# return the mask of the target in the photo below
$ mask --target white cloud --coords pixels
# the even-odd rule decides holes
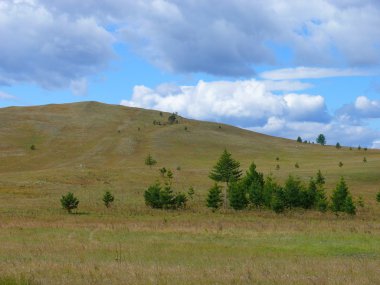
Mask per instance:
[[[76,80],[72,80],[70,86],[72,93],[77,96],[82,96],[87,95],[88,89],[88,84],[87,79],[83,78]]]
[[[0,91],[0,99],[5,100],[9,100],[16,99],[16,97],[7,93]]]
[[[95,74],[105,67],[113,55],[112,48],[113,36],[97,23],[95,19],[90,16],[77,18],[71,18],[69,14],[62,13],[56,14],[42,5],[37,1],[7,1],[0,2],[0,52],[1,56],[0,63],[0,83],[7,84],[14,84],[26,82],[35,83],[46,88],[69,87],[71,81],[76,80],[88,75]]]
[[[197,1],[189,0],[147,0],[143,1],[121,0],[110,0],[106,1],[88,0],[77,1],[73,0],[30,0],[31,6],[39,6],[58,20],[66,16],[67,24],[75,25],[81,19],[93,19],[98,28],[112,27],[112,33],[143,57],[160,67],[175,72],[204,72],[218,75],[245,76],[254,74],[254,64],[275,64],[278,57],[278,48],[285,47],[291,51],[292,56],[288,63],[294,65],[342,67],[380,66],[379,46],[380,42],[380,6],[378,0],[353,0],[333,1],[327,0],[289,1],[268,0],[264,3],[259,0],[238,0],[234,1],[224,0]],[[24,19],[16,19],[23,25],[34,26],[38,19],[31,22]],[[104,43],[109,49],[112,43],[98,39],[97,43]],[[84,37],[83,42],[93,33],[81,32]],[[5,5],[15,5],[16,1],[7,0]],[[44,39],[50,39],[52,34],[45,34]],[[22,32],[12,29],[22,36]],[[36,33],[42,33],[37,28]]]
[[[345,120],[358,121],[359,123],[363,119],[371,119],[380,118],[380,100],[372,100],[365,96],[360,96],[356,98],[355,103],[347,104],[337,111],[337,115],[342,121]]]
[[[259,132],[271,135],[283,137],[291,139],[296,139],[299,135],[304,140],[315,142],[317,135],[322,133],[326,136],[327,144],[334,145],[338,142],[343,145],[348,146],[358,146],[358,145],[376,148],[380,146],[378,139],[380,136],[380,131],[376,131],[368,127],[362,126],[354,126],[349,124],[345,124],[335,120],[326,123],[314,122],[306,122],[288,121],[275,117],[270,117],[266,124],[262,126],[249,127],[248,129]]]
[[[324,78],[331,77],[339,77],[362,76],[368,76],[372,74],[368,71],[353,69],[347,69],[325,68],[301,67],[297,67],[295,68],[290,68],[274,70],[261,73],[259,77],[270,80],[283,80],[306,79]]]
[[[373,142],[371,147],[376,149],[380,149],[380,139],[378,139],[374,141]]]
[[[328,120],[324,98],[320,96],[315,96],[304,94],[294,94],[276,95],[270,92],[271,88],[267,88],[268,82],[263,82],[252,79],[253,80],[235,81],[221,81],[209,82],[199,81],[197,85],[193,86],[184,86],[162,85],[155,89],[151,89],[144,86],[135,86],[131,100],[123,100],[120,104],[129,106],[156,109],[171,112],[178,112],[182,115],[193,118],[207,120],[216,120],[247,126],[253,123],[259,123],[265,121],[270,117],[276,116],[285,118],[290,120],[315,121],[324,121]],[[286,85],[283,86],[287,89]]]

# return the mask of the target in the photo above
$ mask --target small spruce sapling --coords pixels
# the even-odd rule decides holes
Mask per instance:
[[[67,194],[62,196],[60,200],[62,207],[68,211],[68,213],[71,213],[73,209],[75,209],[78,207],[79,201],[74,195],[72,192],[68,192]]]
[[[215,183],[213,187],[210,188],[208,194],[206,202],[207,202],[207,207],[212,209],[214,211],[218,209],[222,206],[223,202],[223,197],[221,187]]]
[[[102,200],[104,204],[107,208],[111,207],[111,205],[114,201],[114,197],[111,193],[110,191],[106,191],[103,196]]]
[[[190,186],[187,193],[190,199],[192,200],[195,193],[195,190],[193,186]]]
[[[150,168],[158,162],[152,157],[150,153],[149,153],[145,160],[145,164],[149,166]]]

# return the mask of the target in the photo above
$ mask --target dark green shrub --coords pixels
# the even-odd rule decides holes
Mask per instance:
[[[212,210],[216,210],[218,209],[222,206],[223,202],[223,197],[221,187],[215,183],[213,187],[210,188],[208,193],[207,200],[207,207],[214,209]]]
[[[62,196],[60,200],[62,207],[68,211],[68,213],[71,213],[73,209],[75,209],[78,207],[79,201],[74,195],[72,192],[68,192],[67,194]]]
[[[299,178],[294,178],[294,177],[290,175],[286,181],[285,183],[284,190],[283,189],[284,193],[285,202],[284,200],[285,206],[285,207],[289,208],[300,207],[302,206],[301,198],[301,192],[304,191],[303,186]]]
[[[175,207],[174,207],[175,209],[180,208],[184,208],[186,207],[187,199],[186,195],[183,193],[177,193],[175,196]]]
[[[285,211],[286,206],[285,201],[286,200],[284,191],[280,188],[278,188],[272,193],[271,206],[272,210],[277,213],[281,213]]]
[[[345,212],[351,214],[355,214],[356,212],[356,208],[353,202],[347,186],[343,178],[343,176],[340,181],[337,185],[335,189],[331,198],[332,202],[332,209],[335,213],[340,212]]]
[[[159,183],[156,183],[156,184],[149,186],[147,190],[144,193],[144,197],[146,205],[152,208],[162,208],[162,203],[161,205],[160,197],[161,187]]]
[[[231,183],[230,182],[228,191],[229,195],[228,196],[230,205],[233,209],[237,210],[241,210],[247,207],[248,203],[248,200],[246,196],[246,192],[243,184],[235,181]]]
[[[242,178],[241,182],[245,192],[246,193],[248,194],[248,199],[251,204],[257,207],[260,207],[264,205],[263,189],[264,187],[264,175],[256,170],[256,166],[253,162],[249,168],[249,169],[246,173],[246,175]]]
[[[355,215],[356,213],[356,208],[354,204],[351,196],[349,195],[348,195],[345,201],[344,206],[344,212],[349,214],[351,215]]]
[[[111,205],[114,201],[114,197],[111,193],[110,191],[106,191],[103,196],[102,200],[104,204],[107,208],[111,207]]]
[[[174,193],[172,189],[170,184],[165,184],[163,188],[158,182],[148,187],[148,188],[144,193],[144,197],[146,205],[152,208],[163,209],[174,209],[183,208],[186,206],[187,198],[185,194],[181,193]]]
[[[30,146],[31,151],[32,150],[36,150],[36,148],[34,144]]]
[[[380,191],[379,191],[376,196],[376,201],[380,203]]]

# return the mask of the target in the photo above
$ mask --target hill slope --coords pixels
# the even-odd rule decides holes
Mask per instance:
[[[166,123],[169,114],[155,111],[90,102],[32,107],[13,107],[0,109],[0,172],[11,172],[62,169],[72,169],[76,167],[84,167],[97,169],[114,168],[144,168],[144,158],[149,152],[158,160],[159,165],[174,168],[179,166],[184,170],[205,171],[205,175],[225,147],[242,163],[243,168],[247,168],[253,160],[263,172],[273,171],[281,178],[294,171],[301,176],[313,175],[318,168],[333,176],[345,175],[358,179],[380,181],[376,171],[380,165],[380,151],[372,150],[350,150],[346,148],[338,150],[334,147],[305,144],[301,144],[294,141],[264,135],[229,126],[180,118],[179,124],[153,125],[154,120]],[[343,162],[344,167],[338,168],[339,160]],[[296,161],[300,166],[299,170],[294,168]],[[276,164],[280,164],[280,171],[275,170]],[[362,163],[365,156],[368,160],[367,164]],[[30,150],[31,145],[35,146],[37,150]]]
[[[380,248],[380,207],[374,200],[380,185],[380,150],[361,150],[304,144],[251,132],[230,126],[179,118],[179,124],[164,125],[170,114],[140,109],[89,102],[72,104],[0,109],[0,284],[26,284],[18,281],[23,276],[37,281],[28,284],[258,284],[379,284]],[[322,214],[318,212],[297,210],[280,215],[264,210],[233,211],[224,209],[213,213],[205,207],[205,195],[212,182],[207,175],[225,147],[246,169],[253,160],[264,174],[271,172],[281,182],[290,174],[297,175],[306,181],[320,168],[326,177],[327,189],[330,193],[340,176],[344,175],[354,196],[362,195],[366,206],[359,209],[356,217],[336,216],[330,212]],[[174,170],[173,188],[177,191],[186,191],[190,185],[195,188],[194,198],[189,201],[187,208],[179,211],[152,210],[144,205],[143,192],[146,187],[160,178],[159,170],[162,166]],[[59,198],[70,190],[80,201],[77,215],[69,215],[60,208]],[[106,189],[115,194],[115,204],[107,210],[100,200]],[[159,163],[150,169],[143,161],[149,152]],[[162,121],[162,125],[153,125],[153,120]],[[337,166],[341,160],[344,167]],[[296,161],[300,167],[295,169]]]

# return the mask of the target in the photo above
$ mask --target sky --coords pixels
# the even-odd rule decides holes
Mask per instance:
[[[315,141],[318,134],[324,133],[328,144],[380,148],[380,0],[294,0],[290,1],[272,0],[207,0],[109,0],[105,1],[87,0],[0,0],[0,107],[92,101],[173,112],[188,118],[220,122],[271,135],[295,139],[300,135],[303,140]]]

